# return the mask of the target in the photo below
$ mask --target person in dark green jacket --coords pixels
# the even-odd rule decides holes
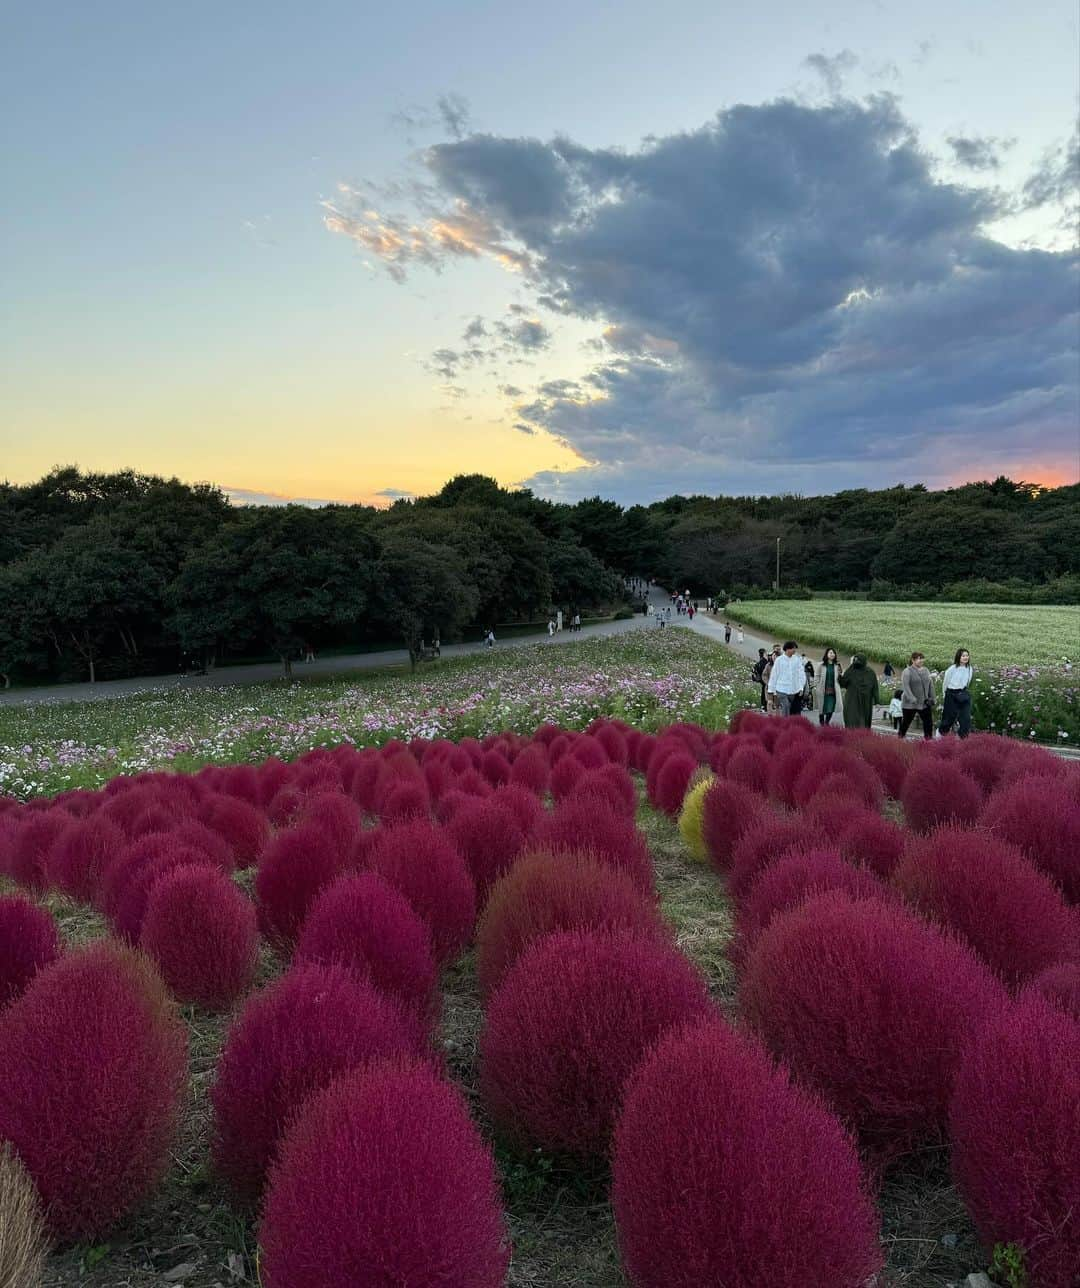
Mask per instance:
[[[849,668],[840,675],[838,681],[845,694],[843,704],[844,725],[848,728],[871,727],[875,705],[879,698],[877,676],[862,655],[854,655]]]

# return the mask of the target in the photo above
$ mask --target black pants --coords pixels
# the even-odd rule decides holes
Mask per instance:
[[[760,686],[761,690],[760,705],[762,711],[767,711],[768,707],[767,694],[767,690],[766,686],[763,682]]]
[[[971,727],[971,692],[966,688],[961,690],[946,689],[939,731],[943,735],[950,732],[955,722],[958,726],[958,735],[962,739],[969,735]]]
[[[922,724],[924,738],[930,739],[933,735],[932,709],[929,705],[921,709],[905,708],[900,723],[898,734],[899,738],[904,738],[913,720],[918,716]]]

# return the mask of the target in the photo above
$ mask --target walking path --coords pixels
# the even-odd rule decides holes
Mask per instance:
[[[101,700],[154,690],[182,688],[209,688],[279,679],[283,676],[280,662],[222,667],[203,675],[161,675],[85,683],[70,683],[0,691],[0,707],[30,704]],[[293,662],[293,678],[297,679],[408,664],[409,656],[405,649],[388,649],[371,652],[318,658],[313,663]],[[525,643],[556,646],[591,637],[617,635],[652,624],[652,617],[646,619],[639,613],[634,618],[584,625],[575,633],[566,628],[550,637],[546,632],[514,636],[494,644],[497,650]],[[483,643],[443,644],[441,651],[442,658],[472,655],[484,651]]]

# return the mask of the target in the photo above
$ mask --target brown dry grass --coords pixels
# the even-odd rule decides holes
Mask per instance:
[[[46,1248],[46,1238],[38,1198],[32,1181],[8,1145],[0,1147],[0,1288],[36,1288],[41,1284]]]

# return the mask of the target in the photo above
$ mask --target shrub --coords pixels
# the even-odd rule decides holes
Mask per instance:
[[[271,1173],[260,1234],[262,1283],[268,1288],[339,1288],[347,1284],[443,1285],[447,1288],[502,1288],[506,1281],[509,1255],[493,1158],[478,1132],[459,1093],[421,1065],[388,1061],[341,1075],[307,1102],[289,1129]]]
[[[834,849],[814,849],[778,860],[766,867],[753,882],[738,909],[737,920],[739,940],[732,959],[741,960],[753,945],[760,933],[776,915],[797,906],[816,895],[832,890],[842,890],[854,899],[888,897],[888,891],[874,875],[848,864]]]
[[[75,900],[86,903],[93,903],[105,868],[128,842],[120,828],[101,815],[92,815],[71,822],[56,838],[45,860],[45,877],[48,882]]]
[[[1030,777],[1021,779],[1000,791],[989,800],[979,822],[999,836],[1020,848],[1035,865],[1057,883],[1070,903],[1080,903],[1080,803],[1073,798],[1066,783],[1052,778]]]
[[[677,815],[691,781],[698,768],[698,763],[688,753],[674,752],[665,758],[655,778],[655,790],[650,799],[654,806],[672,817]]]
[[[144,957],[107,940],[65,955],[37,975],[29,988],[5,1010],[0,1030],[0,1139],[9,1140],[35,1183],[52,1233],[63,1240],[101,1236],[147,1195],[166,1168],[186,1077],[186,1034],[157,974]]]
[[[731,870],[728,876],[729,891],[738,900],[744,898],[759,875],[768,865],[781,857],[826,846],[828,841],[811,822],[799,817],[767,814],[758,822],[745,830],[733,849]]]
[[[852,737],[849,744],[854,752],[875,771],[887,796],[899,799],[914,753],[913,745],[894,738],[885,738],[869,733],[866,737]]]
[[[815,741],[808,745],[804,742],[800,745],[789,746],[777,752],[771,759],[766,787],[768,795],[785,806],[793,807],[795,803],[794,792],[796,781],[812,760],[815,753],[821,750]]]
[[[47,1242],[40,1200],[29,1175],[9,1144],[0,1142],[0,1284],[7,1288],[40,1288],[43,1279]]]
[[[62,833],[71,823],[71,817],[63,808],[54,807],[25,814],[17,825],[9,844],[7,867],[10,875],[18,884],[35,893],[44,893],[47,883],[45,867],[48,856]]]
[[[960,934],[1007,984],[1017,986],[1053,964],[1070,958],[1077,950],[1074,920],[1053,883],[1026,860],[1019,850],[982,829],[944,827],[919,838],[913,838],[893,876],[894,884],[923,916]]]
[[[955,1068],[973,1030],[1004,993],[971,950],[915,918],[902,907],[879,900],[856,900],[832,891],[776,916],[758,937],[747,959],[740,994],[743,1013],[797,1077],[823,1092],[841,1116],[871,1146],[883,1152],[905,1148],[944,1125]]]
[[[254,1199],[260,1191],[282,1131],[290,1117],[310,1094],[326,1086],[338,1073],[390,1055],[421,1055],[420,1027],[369,982],[345,967],[306,963],[295,966],[268,987],[249,998],[227,1035],[211,1094],[214,1116],[212,1153],[215,1166],[242,1200]]]
[[[265,815],[246,799],[223,794],[210,797],[203,805],[200,812],[200,820],[223,839],[230,850],[233,864],[236,868],[245,868],[256,863],[270,836],[269,827]]]
[[[478,904],[482,906],[492,885],[508,869],[523,847],[526,838],[513,813],[503,806],[487,800],[479,800],[459,807],[446,825],[447,833],[464,857],[476,886]]]
[[[582,762],[569,754],[560,758],[554,765],[549,776],[549,786],[552,797],[557,802],[565,800],[587,771]]]
[[[716,870],[724,873],[730,866],[733,848],[747,830],[768,816],[769,812],[757,794],[745,788],[718,778],[709,788],[703,800],[702,833],[709,859]]]
[[[841,854],[850,862],[868,869],[884,880],[888,880],[900,860],[905,842],[905,831],[895,823],[875,813],[867,811],[863,817],[852,820],[841,828],[837,841]]]
[[[525,950],[504,977],[491,1000],[481,1044],[481,1089],[495,1122],[513,1140],[568,1154],[594,1156],[605,1152],[626,1080],[649,1047],[669,1028],[709,1012],[710,1006],[703,977],[674,947],[655,938],[582,931],[560,931],[542,937]]]
[[[806,763],[795,779],[792,791],[793,802],[800,807],[805,807],[819,791],[845,794],[862,800],[866,805],[876,808],[881,803],[882,791],[880,781],[871,767],[847,751],[837,748],[819,748],[816,755]]]
[[[518,784],[508,783],[496,789],[491,798],[494,803],[509,810],[522,830],[525,841],[530,839],[545,814],[544,808],[535,794]]]
[[[624,768],[614,763],[609,763],[598,768],[587,770],[580,776],[568,794],[567,800],[582,796],[591,797],[601,800],[616,812],[633,819],[637,811],[637,792],[634,782]]]
[[[429,929],[398,890],[376,873],[368,872],[338,879],[320,893],[303,925],[296,949],[296,961],[345,966],[356,971],[419,1018],[429,1032],[438,1018],[437,976]]]
[[[880,816],[857,797],[823,789],[814,795],[802,811],[805,817],[813,822],[824,835],[832,839],[838,838],[845,829],[871,818]]]
[[[1035,991],[1071,1016],[1075,1021],[1080,1022],[1080,963],[1073,961],[1059,963],[1046,969],[1030,982],[1027,989]]]
[[[404,895],[416,913],[427,924],[436,961],[441,966],[458,957],[471,939],[476,917],[476,893],[474,883],[463,858],[444,833],[428,822],[411,822],[388,828],[381,828],[372,833],[374,840],[366,861],[368,869],[379,874]]]
[[[975,781],[954,765],[935,756],[921,756],[909,771],[905,779],[900,798],[908,825],[916,831],[925,832],[946,824],[972,824],[978,819],[983,801],[981,790]]]
[[[282,951],[291,951],[305,917],[319,892],[339,876],[344,867],[343,857],[332,839],[315,822],[307,822],[278,833],[265,850],[256,873],[254,888],[258,906],[259,922],[264,934]]]
[[[608,724],[600,727],[595,730],[593,735],[604,750],[609,760],[615,764],[624,767],[629,763],[629,747],[625,733],[613,725]]]
[[[726,778],[763,795],[767,793],[772,762],[772,758],[762,745],[750,741],[737,747],[733,753],[728,757],[724,773]]]
[[[60,954],[60,941],[55,923],[47,911],[22,896],[0,896],[0,1009],[22,994],[37,972],[57,959]]]
[[[429,817],[431,809],[431,799],[429,790],[425,780],[399,782],[384,795],[380,812],[380,818],[385,824]]]
[[[864,1288],[882,1264],[875,1209],[867,1194],[853,1142],[832,1114],[720,1019],[711,1019],[664,1036],[631,1079],[615,1132],[612,1198],[622,1255],[633,1283],[641,1288],[691,1288],[722,1283],[727,1288],[801,1288],[809,1284],[841,1288]]]
[[[481,760],[480,771],[484,778],[494,787],[510,782],[511,764],[504,754],[497,750],[484,751]]]
[[[695,784],[685,795],[679,815],[678,824],[680,834],[692,857],[700,862],[707,862],[709,855],[704,836],[704,809],[705,797],[716,781],[711,774]]]
[[[204,854],[173,842],[163,847],[161,851],[149,858],[131,871],[117,900],[114,914],[110,918],[113,929],[118,936],[134,946],[138,944],[146,911],[151,894],[158,881],[178,868],[186,866],[201,866],[214,871],[210,860]]]
[[[224,874],[208,866],[189,865],[175,867],[152,884],[142,921],[139,944],[155,962],[167,986],[178,999],[212,1010],[227,1010],[251,984],[259,951],[255,907]]]
[[[546,752],[539,746],[531,746],[525,748],[514,760],[511,767],[510,781],[528,789],[540,798],[547,794],[550,774]]]
[[[1080,1023],[1041,997],[1029,993],[1016,1003],[998,1007],[963,1057],[956,1079],[949,1120],[954,1174],[961,1194],[985,1245],[1016,1243],[1021,1249],[1029,1283],[1038,1288],[1074,1288],[1080,1257],[1080,1154],[1077,1144],[1077,1126],[1080,1121]]]
[[[360,826],[360,815],[354,802],[342,792],[332,791],[317,794],[309,798],[304,807],[300,822],[309,822],[317,826],[325,835],[333,847],[340,861],[344,863],[351,854]]]
[[[645,839],[631,820],[599,805],[595,801],[579,798],[563,802],[548,816],[541,821],[534,838],[534,848],[555,852],[566,851],[577,853],[587,851],[602,861],[626,872],[640,889],[651,895],[655,889],[653,865]]]
[[[482,995],[489,996],[526,947],[541,936],[556,930],[627,930],[662,936],[667,932],[655,903],[644,895],[627,874],[586,854],[537,852],[523,856],[493,888],[477,930],[477,974]]]

